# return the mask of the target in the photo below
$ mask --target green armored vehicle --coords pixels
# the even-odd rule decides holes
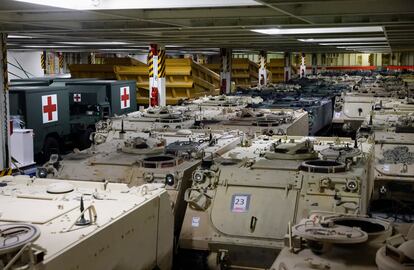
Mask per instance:
[[[69,104],[69,92],[67,87],[47,87],[15,87],[10,89],[10,113],[12,117],[19,118],[23,121],[26,128],[33,129],[35,134],[34,139],[34,154],[42,154],[46,159],[53,153],[59,153],[63,150],[65,145],[72,143],[77,143],[87,146],[89,135],[93,130],[95,122],[104,116],[104,108],[109,106],[109,104],[98,109],[93,107],[81,109],[70,108]]]
[[[18,118],[24,123],[26,128],[33,129],[35,133],[34,142],[34,153],[38,156],[48,159],[52,153],[60,153],[68,146],[75,146],[79,148],[86,148],[90,146],[90,134],[94,131],[96,122],[116,114],[128,113],[136,110],[135,93],[135,82],[131,81],[122,81],[116,82],[111,85],[117,85],[118,89],[114,87],[109,92],[107,87],[108,83],[101,85],[92,85],[83,87],[83,85],[54,87],[55,86],[39,87],[10,87],[10,113],[13,118]]]
[[[70,100],[77,101],[77,94],[83,92],[97,92],[99,91],[105,93],[107,100],[110,104],[110,114],[111,116],[124,114],[136,111],[137,107],[136,100],[136,85],[135,81],[107,80],[92,80],[82,81],[82,79],[66,82],[66,86],[70,89]]]

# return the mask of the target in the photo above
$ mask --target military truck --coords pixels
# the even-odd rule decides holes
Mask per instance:
[[[34,83],[35,84],[42,83],[42,85],[49,85],[53,83],[53,79],[48,77],[40,78],[36,77],[37,78],[14,79],[11,79],[10,82],[11,85],[16,84],[22,84],[29,85]]]
[[[73,82],[78,82],[82,81],[95,80],[91,78],[76,78],[54,77],[35,77],[37,78],[16,79],[11,79],[10,81],[10,85],[15,86],[66,86],[66,83]]]
[[[40,160],[43,158],[48,160],[51,154],[55,153],[59,154],[68,146],[75,146],[82,149],[90,146],[90,135],[95,129],[95,123],[103,119],[110,117],[115,114],[127,113],[136,110],[135,95],[135,83],[130,81],[121,81],[113,84],[119,86],[118,89],[114,88],[109,92],[105,84],[99,87],[95,86],[88,87],[76,86],[67,86],[55,87],[51,86],[43,87],[14,87],[10,88],[10,113],[13,118],[19,118],[25,123],[25,127],[33,129],[35,133],[34,142],[34,152]]]
[[[9,87],[29,86],[48,86],[50,85],[50,81],[44,81],[38,80],[40,81],[13,81],[9,83]]]
[[[110,105],[110,116],[124,114],[136,111],[137,107],[136,100],[136,85],[135,81],[111,80],[86,80],[87,81],[80,79],[76,80],[72,80],[65,83],[70,91],[70,100],[74,102],[79,102],[79,97],[82,98],[78,95],[84,91],[87,93],[97,92],[99,91],[103,92],[106,98]]]

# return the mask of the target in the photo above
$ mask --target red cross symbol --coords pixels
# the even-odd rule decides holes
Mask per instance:
[[[125,88],[123,88],[123,94],[121,96],[121,103],[123,100],[124,104],[124,107],[127,107],[127,101],[129,101],[129,94],[127,93],[127,89]]]
[[[53,97],[49,96],[47,98],[47,103],[44,107],[43,105],[43,113],[47,113],[48,115],[48,121],[54,120],[53,119],[53,115],[51,114],[57,110],[57,108],[56,104],[52,104],[52,98]]]
[[[79,94],[74,94],[74,101],[76,102],[80,102],[81,100],[81,95]]]

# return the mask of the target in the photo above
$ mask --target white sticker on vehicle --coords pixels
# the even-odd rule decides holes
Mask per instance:
[[[77,93],[73,94],[73,101],[77,103],[80,103],[81,101],[81,94],[80,93]]]
[[[200,217],[192,217],[192,227],[199,227],[200,223]]]
[[[58,113],[57,94],[52,94],[54,95],[50,95],[42,96],[42,113],[43,123],[48,123],[58,121]]]
[[[130,87],[128,86],[124,87],[121,87],[120,90],[120,95],[121,109],[125,109],[130,107]]]

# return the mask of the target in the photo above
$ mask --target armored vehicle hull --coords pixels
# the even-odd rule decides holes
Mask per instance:
[[[165,187],[171,198],[174,210],[176,224],[175,233],[179,234],[186,207],[184,196],[185,190],[191,187],[191,175],[199,164],[203,155],[221,155],[234,147],[240,142],[242,134],[237,132],[230,133],[216,132],[209,130],[160,131],[152,130],[148,132],[138,132],[131,126],[125,125],[124,132],[113,128],[103,137],[102,133],[96,133],[95,138],[96,144],[89,149],[67,155],[61,161],[51,160],[37,172],[39,176],[84,181],[124,183],[131,187],[151,183],[157,183]]]
[[[250,146],[243,145],[228,152],[213,163],[205,160],[193,174],[193,184],[191,189],[187,190],[185,197],[188,205],[179,242],[181,248],[186,249],[210,251],[210,258],[218,258],[211,267],[223,266],[268,268],[273,263],[277,253],[283,246],[283,239],[289,221],[294,222],[308,216],[311,211],[316,210],[353,214],[366,212],[369,197],[368,168],[371,148],[371,144],[358,144],[358,148],[353,148],[353,141],[346,139],[315,138],[312,142],[303,137],[263,136],[252,141]]]
[[[298,224],[289,229],[290,233],[287,236],[285,240],[286,247],[282,249],[275,262],[270,269],[272,270],[283,269],[332,269],[345,270],[349,269],[356,270],[362,269],[373,270],[378,269],[375,260],[377,251],[383,246],[386,239],[391,236],[393,227],[389,223],[382,220],[360,216],[338,215],[325,213],[326,218],[313,215],[308,219],[304,219]]]
[[[235,116],[225,120],[214,122],[207,121],[203,122],[204,126],[214,129],[227,130],[231,130],[238,129],[251,136],[262,135],[262,134],[271,135],[276,134],[281,135],[304,136],[308,135],[309,129],[308,113],[302,110],[280,109],[244,109],[239,111]]]
[[[2,214],[0,218],[1,237],[0,252],[0,266],[12,269],[100,269],[171,269],[173,249],[173,216],[169,198],[167,192],[158,186],[149,184],[131,189],[123,184],[108,184],[74,181],[61,181],[54,179],[40,179],[18,176],[1,178],[0,206]]]

